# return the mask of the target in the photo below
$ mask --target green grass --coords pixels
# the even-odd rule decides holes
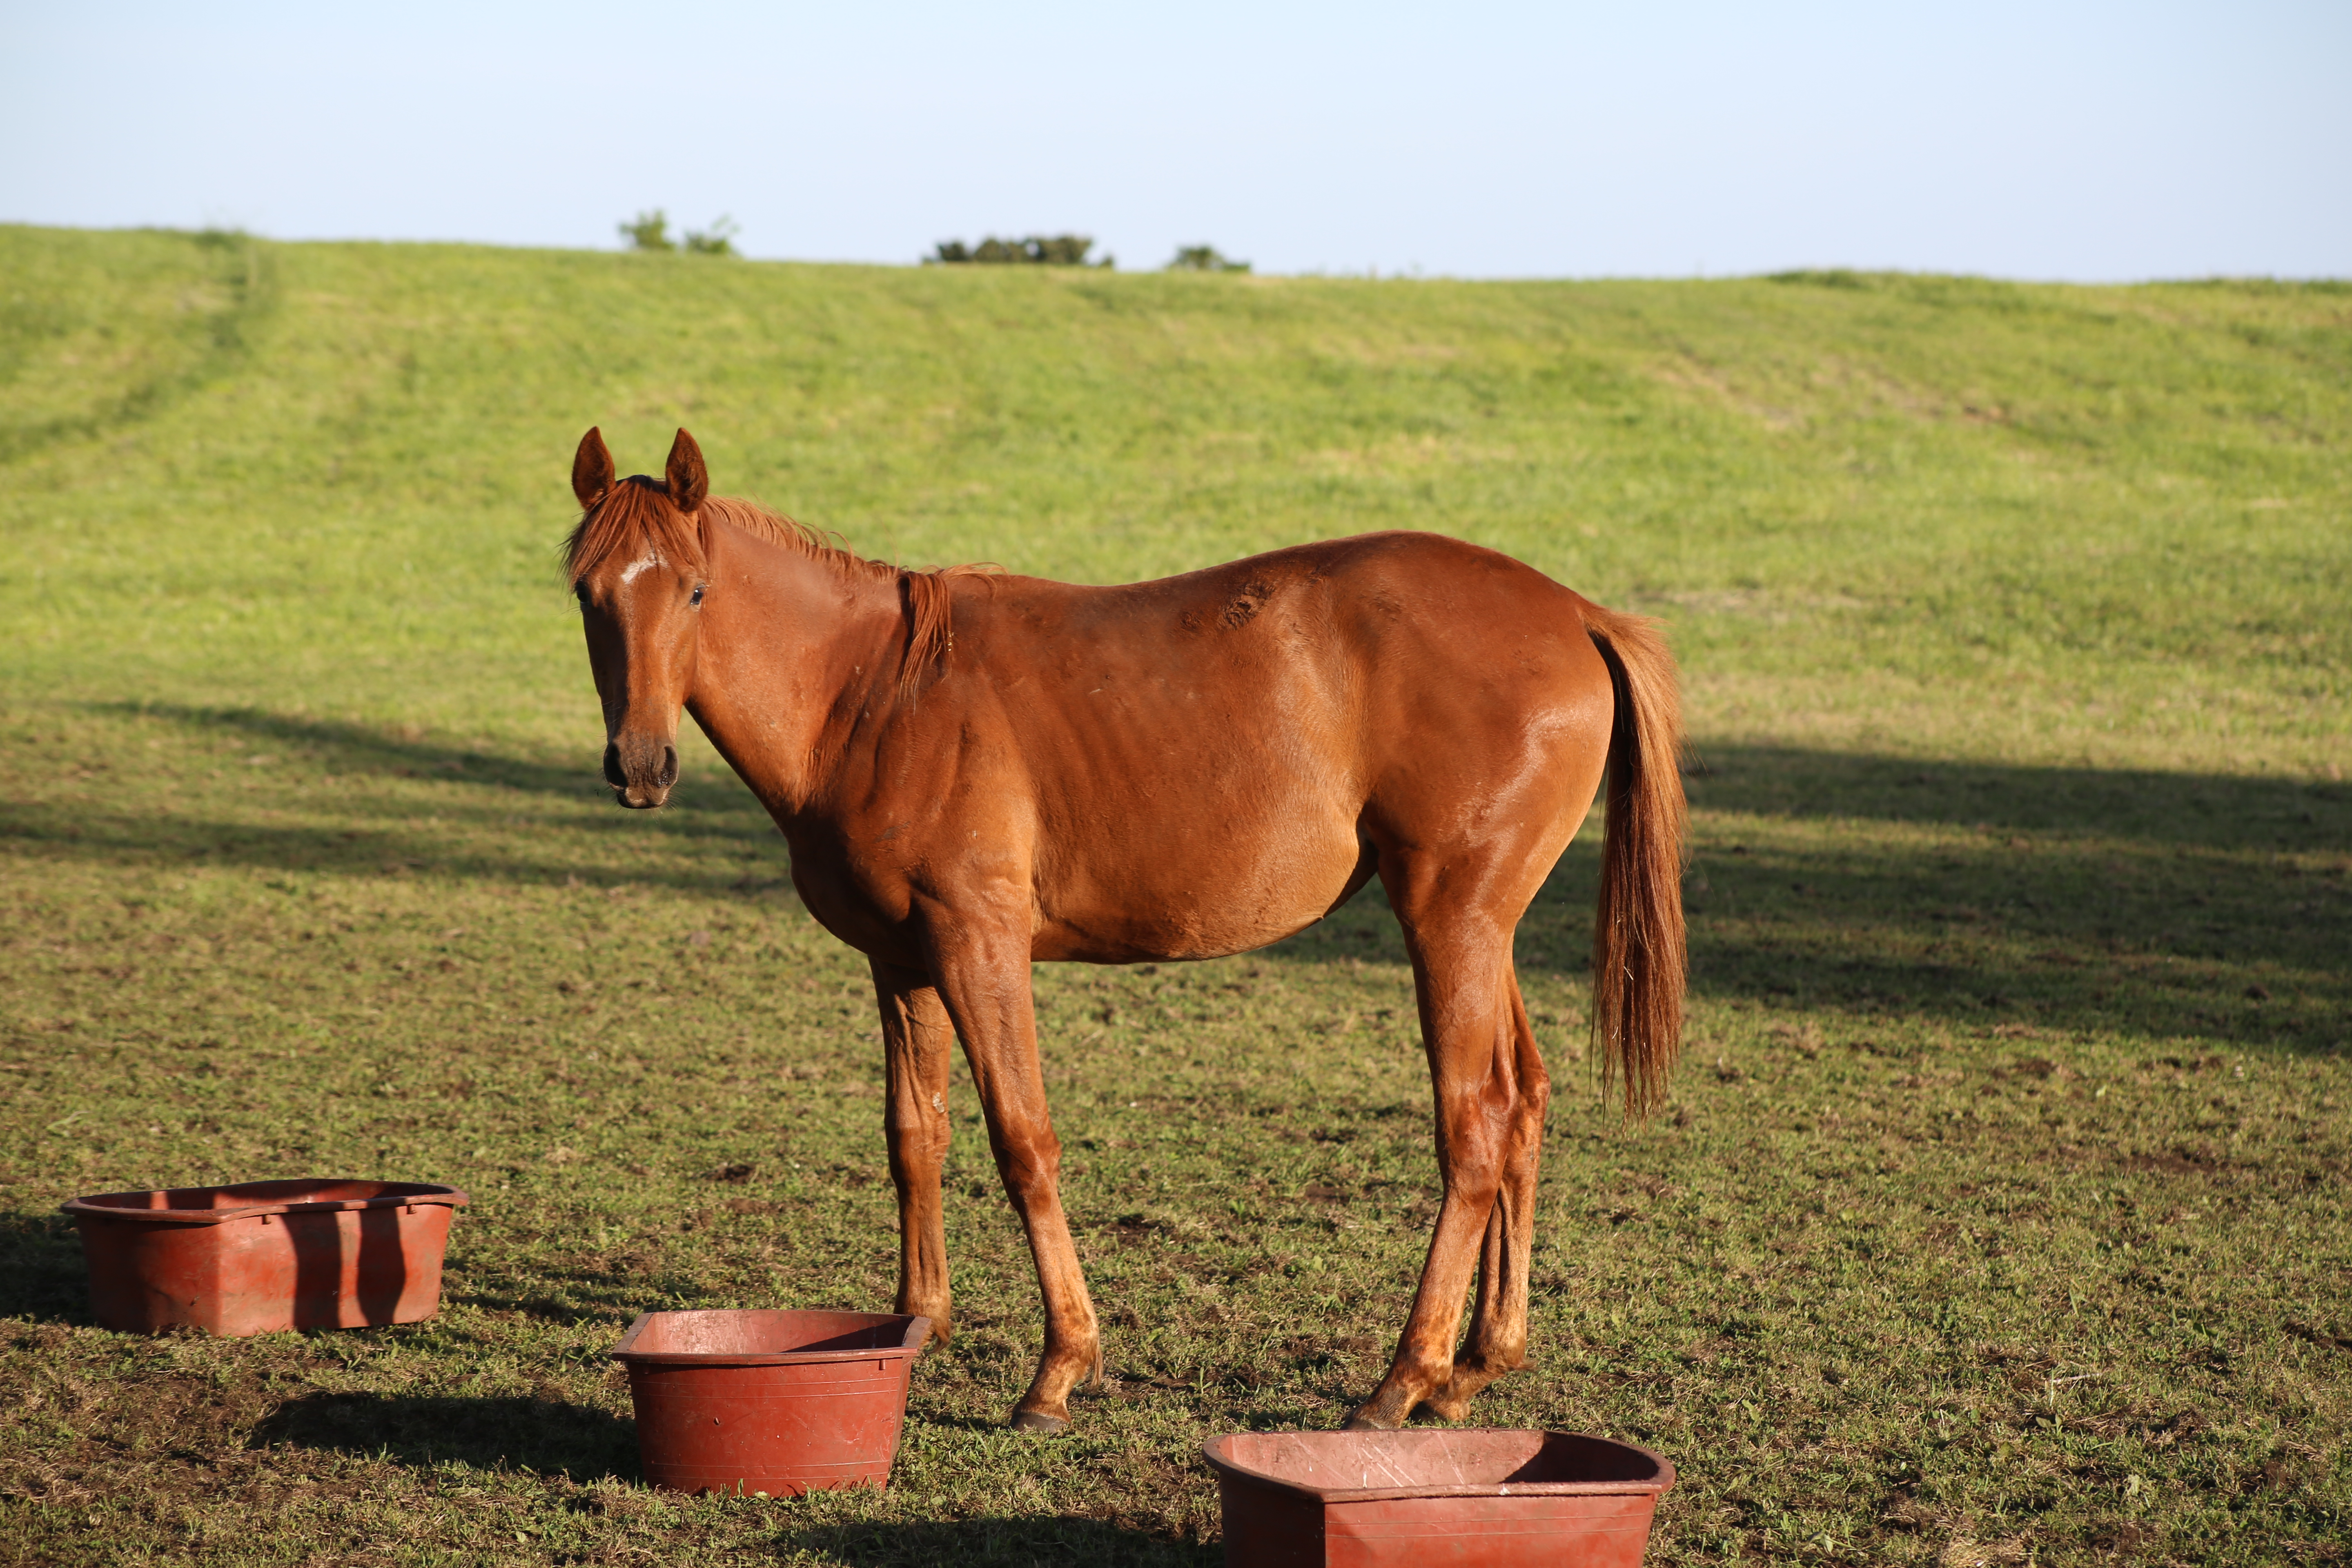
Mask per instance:
[[[1197,1446],[1220,1430],[1334,1422],[1377,1381],[1415,1277],[1434,1197],[1426,1092],[1400,944],[1376,893],[1270,952],[1203,965],[1039,971],[1037,990],[1073,1217],[1108,1331],[1112,1380],[1053,1442],[1001,1431],[1038,1336],[1034,1279],[964,1090],[948,1190],[961,1331],[920,1365],[893,1489],[787,1502],[691,1502],[645,1489],[607,1347],[634,1311],[659,1305],[887,1304],[896,1254],[864,969],[797,907],[772,827],[699,743],[674,810],[625,816],[594,779],[602,731],[554,561],[572,443],[599,422],[627,468],[654,468],[678,422],[701,437],[720,491],[754,494],[874,552],[1109,581],[1365,527],[1428,526],[1504,547],[1607,603],[1667,616],[1686,668],[1696,736],[1692,1042],[1667,1115],[1627,1129],[1599,1105],[1580,1046],[1592,847],[1573,847],[1520,933],[1520,962],[1558,1081],[1537,1260],[1535,1365],[1483,1395],[1479,1419],[1612,1432],[1676,1460],[1654,1562],[2340,1562],[2352,1523],[2352,290],[2226,282],[2095,289],[1849,273],[1686,283],[1501,284],[882,268],[0,228],[0,1560],[36,1563],[1215,1562],[1216,1496]],[[296,1173],[404,1176],[467,1185],[440,1317],[404,1329],[224,1342],[91,1328],[62,1198],[114,1187]]]

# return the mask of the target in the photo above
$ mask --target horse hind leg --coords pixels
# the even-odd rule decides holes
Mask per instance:
[[[1375,1393],[1349,1418],[1349,1429],[1394,1429],[1423,1404],[1444,1400],[1456,1407],[1501,1369],[1482,1360],[1464,1369],[1466,1391],[1455,1401],[1454,1344],[1471,1278],[1486,1250],[1498,1261],[1482,1270],[1482,1299],[1509,1299],[1510,1223],[1527,1205],[1517,1201],[1499,1232],[1496,1227],[1498,1194],[1510,1178],[1526,1121],[1519,1113],[1521,1064],[1508,965],[1508,932],[1478,919],[1415,920],[1409,900],[1398,899],[1414,963],[1436,1102],[1436,1145],[1444,1193],[1418,1289],[1389,1372]],[[1518,1351],[1490,1331],[1484,1345],[1474,1332],[1471,1353],[1517,1361]],[[1517,1159],[1532,1196],[1532,1158]],[[1507,1315],[1489,1310],[1486,1320],[1500,1324]]]
[[[1461,1420],[1472,1398],[1496,1378],[1526,1364],[1529,1285],[1539,1159],[1549,1092],[1549,1079],[1515,974],[1507,974],[1518,1092],[1513,1106],[1501,1179],[1482,1243],[1477,1286],[1468,1334],[1445,1385],[1424,1401],[1425,1409],[1445,1421]]]

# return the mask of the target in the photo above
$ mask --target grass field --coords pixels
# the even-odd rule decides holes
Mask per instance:
[[[1217,1431],[1336,1422],[1385,1364],[1434,1212],[1427,1093],[1399,940],[1376,891],[1276,950],[1202,965],[1039,970],[1037,990],[1073,1218],[1107,1328],[1111,1380],[1053,1441],[999,1428],[1034,1360],[1035,1284],[963,1090],[949,1188],[960,1334],[920,1364],[893,1489],[790,1501],[687,1501],[644,1489],[609,1343],[648,1306],[888,1304],[897,1241],[881,1144],[877,1030],[862,966],[799,910],[772,827],[698,742],[673,810],[622,815],[594,777],[602,731],[555,558],[572,442],[601,423],[625,468],[656,467],[676,424],[695,429],[721,492],[753,494],[875,554],[1112,581],[1368,527],[1427,526],[1507,549],[1601,601],[1670,619],[1695,724],[1692,1039],[1667,1114],[1628,1128],[1599,1104],[1580,1045],[1593,847],[1573,847],[1519,934],[1520,964],[1558,1082],[1536,1264],[1535,1365],[1482,1396],[1479,1419],[1617,1434],[1676,1461],[1653,1562],[2322,1563],[2352,1558],[2352,289],[2242,282],[2093,289],[1848,273],[1706,282],[1501,283],[777,266],[669,258],[0,228],[0,1561],[47,1563],[1215,1563],[1216,1492],[1197,1447]],[[439,1318],[404,1329],[228,1340],[117,1337],[90,1325],[64,1197],[111,1188],[303,1173],[447,1180],[467,1187]]]

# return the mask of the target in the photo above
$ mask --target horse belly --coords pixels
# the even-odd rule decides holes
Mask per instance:
[[[1150,854],[1073,857],[1048,886],[1041,885],[1034,953],[1037,959],[1107,963],[1204,959],[1253,951],[1293,934],[1319,920],[1352,889],[1365,858],[1350,822],[1341,820],[1239,838],[1209,824],[1191,832],[1173,830],[1158,838]]]

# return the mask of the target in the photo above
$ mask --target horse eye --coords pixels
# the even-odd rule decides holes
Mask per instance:
[[[573,585],[573,595],[580,605],[583,607],[587,606],[590,597],[588,590],[583,582]]]
[[[706,585],[698,585],[693,589],[690,599],[690,605],[698,606],[703,601],[706,591]]]

